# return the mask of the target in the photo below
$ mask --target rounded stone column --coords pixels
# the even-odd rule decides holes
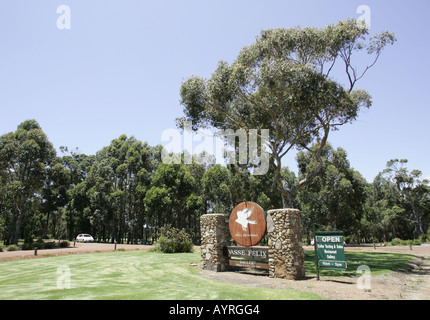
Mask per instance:
[[[269,276],[272,277],[296,280],[305,277],[304,258],[304,252],[302,246],[302,236],[300,226],[300,211],[296,209],[276,209],[267,211],[267,229],[269,249]]]
[[[228,223],[228,216],[224,214],[207,214],[200,217],[201,238],[201,255],[202,267],[203,269],[218,272],[228,270],[228,258],[225,254],[224,247],[229,245],[231,237],[230,235]]]

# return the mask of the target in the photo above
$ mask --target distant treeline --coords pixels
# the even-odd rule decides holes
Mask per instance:
[[[282,198],[274,187],[274,170],[270,170],[266,175],[252,176],[245,166],[235,164],[225,166],[209,164],[164,164],[161,160],[162,146],[151,146],[134,138],[122,135],[94,155],[88,155],[61,146],[59,156],[36,120],[27,120],[19,125],[16,131],[2,135],[0,139],[0,240],[8,244],[17,243],[18,239],[48,237],[73,240],[79,233],[89,233],[98,241],[125,242],[129,243],[152,242],[158,237],[158,228],[170,225],[187,230],[196,244],[200,241],[199,220],[201,215],[212,212],[230,213],[237,203],[245,200],[257,202],[265,211],[282,207]],[[318,229],[336,229],[344,231],[348,242],[390,241],[394,238],[413,239],[427,232],[430,220],[430,188],[427,180],[421,180],[421,172],[417,170],[410,171],[406,168],[407,160],[390,160],[372,183],[368,183],[359,172],[350,167],[345,150],[327,145],[323,152],[323,167],[312,183],[300,190],[293,202],[294,207],[301,210],[304,241],[310,241],[312,234],[312,224],[316,223]],[[312,162],[308,152],[299,152],[297,156],[298,175],[286,168],[282,170],[283,178],[292,184],[311,172],[316,163]]]

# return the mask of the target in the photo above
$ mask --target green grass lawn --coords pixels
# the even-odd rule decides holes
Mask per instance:
[[[348,264],[347,271],[324,270],[320,270],[320,275],[335,276],[357,276],[357,268],[362,265],[367,265],[370,269],[371,275],[384,274],[392,271],[405,269],[407,263],[411,261],[414,257],[412,255],[382,252],[345,251],[345,258]],[[305,264],[306,274],[316,274],[315,259],[315,252],[306,250]]]
[[[200,277],[197,268],[188,266],[192,263],[200,263],[200,252],[184,254],[165,254],[153,252],[133,251],[118,252],[74,255],[4,262],[0,262],[0,299],[131,299],[188,299],[215,300],[234,299],[238,300],[293,299],[320,299],[318,295],[287,289],[283,290],[245,287]],[[362,264],[368,265],[373,272],[386,272],[403,267],[409,260],[411,256],[396,254],[355,252],[346,254],[349,272],[340,272],[324,271],[323,274],[336,276],[355,275],[356,268]],[[306,266],[307,274],[315,273],[315,267],[313,261],[313,252],[307,251]],[[67,279],[70,279],[70,290],[67,286]]]
[[[244,287],[205,278],[198,275],[197,268],[188,266],[189,263],[200,263],[200,253],[178,254],[165,254],[153,252],[134,251],[120,252],[74,255],[5,262],[0,262],[0,299],[150,299],[178,299],[185,300],[189,299],[214,300],[232,299],[245,300],[253,299],[258,300],[271,299],[320,299],[317,295],[290,290],[281,290]],[[70,289],[62,288],[66,274],[64,270],[69,270],[70,278]],[[57,287],[57,282],[60,278],[60,288]]]

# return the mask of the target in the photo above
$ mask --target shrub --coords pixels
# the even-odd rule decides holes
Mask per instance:
[[[392,238],[391,245],[393,246],[397,246],[402,245],[403,240],[402,240],[399,238],[394,238],[393,240]]]
[[[43,244],[43,249],[53,249],[55,246],[55,242],[47,242]]]
[[[33,238],[32,236],[28,236],[24,239],[24,243],[22,247],[22,250],[32,250],[34,247],[34,243]]]
[[[430,233],[426,233],[428,234],[423,234],[419,236],[419,239],[420,243],[425,243],[429,241],[430,241]]]
[[[11,244],[13,245],[9,245],[6,250],[9,251],[15,251],[19,250],[19,247],[17,245]]]
[[[421,241],[419,239],[416,239],[412,240],[412,245],[421,245]]]
[[[191,252],[193,251],[193,247],[191,239],[188,233],[184,229],[180,230],[174,227],[169,226],[168,228],[159,228],[160,236],[156,242],[155,245],[156,250],[166,253],[170,253]]]
[[[44,247],[44,243],[43,239],[39,237],[36,241],[34,245],[33,246],[33,247],[37,247],[39,249],[43,249]]]
[[[421,243],[420,239],[408,240],[402,240],[398,238],[394,238],[391,242],[391,245],[394,246],[402,246],[417,245],[421,245],[422,241]]]
[[[62,248],[66,248],[70,246],[70,242],[67,240],[62,240],[59,244],[60,247]]]

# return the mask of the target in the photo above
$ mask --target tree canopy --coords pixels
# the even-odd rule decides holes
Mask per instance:
[[[352,20],[347,20],[322,28],[276,28],[262,31],[254,43],[242,49],[231,65],[221,60],[210,78],[206,80],[199,76],[193,75],[181,84],[180,94],[185,116],[178,121],[179,125],[185,121],[192,121],[193,129],[206,126],[222,129],[246,130],[255,129],[259,132],[264,129],[269,129],[269,137],[265,142],[270,151],[272,165],[275,169],[274,186],[282,195],[284,207],[290,206],[298,190],[310,182],[321,168],[321,152],[327,142],[330,131],[356,119],[360,108],[367,108],[371,106],[371,97],[367,91],[355,88],[356,84],[378,60],[385,45],[394,44],[395,38],[391,32],[384,32],[371,36],[365,24]],[[308,175],[292,186],[282,178],[282,158],[293,148],[306,150],[312,152],[318,164]],[[331,73],[337,64],[343,64],[348,85],[345,86],[331,77]],[[371,61],[360,69],[352,63],[355,53],[364,53],[371,57]],[[317,147],[311,149],[311,144]]]
[[[166,164],[161,161],[161,146],[152,147],[133,137],[121,135],[94,155],[86,155],[62,146],[58,156],[40,127],[35,121],[26,121],[13,132],[0,136],[0,241],[11,243],[18,239],[53,237],[72,240],[78,233],[90,233],[98,241],[122,242],[135,243],[140,241],[153,242],[160,236],[159,231],[171,225],[184,230],[190,235],[194,243],[200,243],[200,216],[206,213],[229,213],[241,201],[255,201],[266,210],[279,208],[282,204],[281,194],[271,187],[276,173],[273,167],[264,175],[253,175],[243,166],[236,164],[221,165],[208,163]],[[389,241],[394,238],[410,239],[420,237],[427,232],[430,225],[430,190],[429,181],[421,178],[420,170],[409,170],[405,159],[395,159],[388,161],[387,165],[370,184],[359,173],[351,167],[345,149],[340,148],[334,149],[328,142],[321,151],[321,169],[311,182],[298,191],[293,203],[295,207],[301,210],[303,234],[310,239],[313,222],[321,228],[344,230],[347,242]],[[314,150],[320,146],[315,144],[297,154],[298,174],[283,166],[280,176],[292,186],[314,171],[318,163],[314,156]],[[28,145],[32,146],[31,157],[27,155]]]

